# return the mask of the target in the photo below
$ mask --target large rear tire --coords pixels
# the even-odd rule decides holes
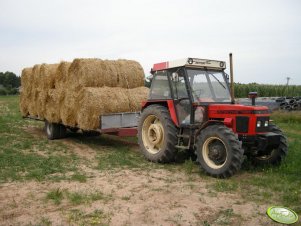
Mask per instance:
[[[211,176],[221,178],[225,178],[230,177],[236,173],[240,169],[243,159],[243,150],[241,147],[241,143],[235,135],[232,130],[223,125],[211,125],[202,130],[199,136],[197,137],[196,148],[197,161],[199,162],[201,167],[205,172]]]
[[[276,134],[280,135],[280,141],[279,146],[275,148],[265,152],[264,154],[259,152],[257,156],[253,156],[252,159],[252,163],[255,165],[261,166],[268,165],[276,165],[280,164],[287,154],[288,153],[288,149],[287,140],[283,133],[276,125],[272,124],[270,126],[270,132],[276,133]]]
[[[173,122],[167,109],[168,108],[158,105],[152,105],[144,109],[141,115],[138,126],[138,140],[141,151],[147,160],[154,162],[158,162],[165,163],[170,162],[175,160],[176,152],[175,146],[177,143],[177,129]]]

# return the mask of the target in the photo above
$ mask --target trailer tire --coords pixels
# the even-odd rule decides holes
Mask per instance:
[[[61,127],[60,124],[55,123],[51,123],[47,121],[45,121],[45,126],[47,137],[50,140],[52,140],[60,138],[62,133],[61,131]]]
[[[241,146],[241,143],[231,129],[230,129],[223,125],[215,124],[217,125],[211,125],[202,130],[197,138],[196,145],[196,150],[197,160],[200,164],[200,168],[204,170],[208,175],[219,178],[226,178],[230,177],[236,173],[240,168],[243,161],[243,150]]]
[[[278,147],[276,148],[271,150],[269,155],[261,155],[253,156],[251,160],[253,164],[258,166],[271,165],[279,165],[288,153],[288,149],[287,140],[280,128],[273,124],[271,124],[270,127],[270,132],[276,133],[276,134],[280,135],[280,143]]]
[[[169,112],[166,107],[159,105],[151,105],[146,108],[142,111],[140,119],[138,125],[138,141],[141,151],[147,160],[155,162],[165,163],[175,161],[175,157],[177,152],[175,146],[177,143],[177,132],[178,132],[176,127],[171,119]]]
[[[59,138],[65,138],[67,133],[67,129],[64,125],[60,124],[59,123],[60,130],[60,134]]]

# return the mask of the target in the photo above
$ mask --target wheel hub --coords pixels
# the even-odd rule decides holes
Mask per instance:
[[[145,120],[143,124],[142,131],[142,139],[145,147],[148,152],[152,154],[156,154],[162,150],[165,135],[164,134],[164,129],[162,124],[157,116],[153,115],[149,115]]]
[[[209,137],[205,142],[203,146],[203,157],[206,163],[207,164],[212,168],[216,169],[220,168],[225,164],[227,157],[227,151],[225,145],[221,139],[217,137]]]
[[[152,124],[149,128],[148,131],[149,141],[154,145],[158,144],[162,139],[162,131],[160,126],[156,124]]]
[[[209,154],[208,152],[209,159],[213,161],[214,163],[219,164],[223,163],[226,158],[226,151],[224,145],[220,143],[222,142],[216,141],[210,145],[209,146]]]

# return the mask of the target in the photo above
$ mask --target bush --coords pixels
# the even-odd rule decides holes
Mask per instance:
[[[19,92],[17,88],[0,88],[0,95],[14,95],[19,94]]]
[[[0,95],[7,95],[7,90],[4,88],[0,88]]]

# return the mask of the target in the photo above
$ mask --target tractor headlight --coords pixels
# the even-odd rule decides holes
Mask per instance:
[[[268,127],[269,125],[269,121],[265,121],[264,123],[264,127]]]
[[[261,127],[261,121],[257,121],[257,127]]]

